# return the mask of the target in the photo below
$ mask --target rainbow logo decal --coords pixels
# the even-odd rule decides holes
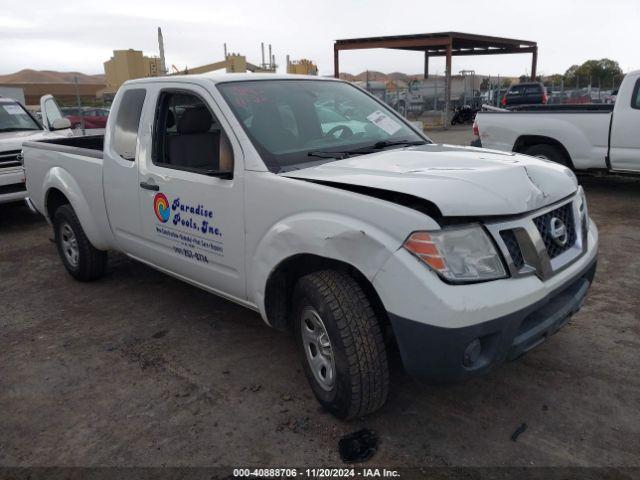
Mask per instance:
[[[154,211],[156,216],[160,222],[165,223],[169,220],[170,214],[170,209],[168,200],[166,196],[162,193],[157,193],[154,198]]]

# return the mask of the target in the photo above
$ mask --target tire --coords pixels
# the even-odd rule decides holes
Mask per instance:
[[[386,402],[389,386],[389,373],[385,346],[379,321],[365,293],[353,278],[346,273],[332,270],[313,272],[301,278],[294,289],[294,302],[293,317],[295,337],[301,354],[305,373],[317,399],[326,410],[341,419],[351,419],[369,414],[380,408]],[[314,334],[317,341],[315,349],[317,356],[315,366],[312,362]],[[326,368],[322,378],[322,369],[317,366],[323,363],[332,367],[332,376]],[[319,327],[314,315],[321,319]],[[326,349],[327,337],[329,356]]]
[[[67,271],[77,280],[85,282],[100,278],[105,273],[107,258],[107,253],[96,249],[89,241],[72,207],[67,204],[58,208],[55,213],[53,222],[55,239],[59,255]]]
[[[569,163],[565,157],[562,151],[557,147],[552,145],[546,144],[538,144],[527,148],[524,152],[527,155],[552,161],[561,164],[565,166],[570,167]]]

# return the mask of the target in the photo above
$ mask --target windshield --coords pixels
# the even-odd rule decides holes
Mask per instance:
[[[26,111],[21,105],[15,102],[0,101],[0,132],[31,130],[40,130],[39,126]]]
[[[427,143],[425,139],[410,128],[392,111],[357,88],[344,82],[313,80],[260,80],[220,83],[218,87],[268,167],[273,173],[328,162],[349,155],[367,153],[388,147],[414,143]]]

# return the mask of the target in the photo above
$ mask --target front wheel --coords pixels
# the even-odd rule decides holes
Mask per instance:
[[[103,275],[106,269],[107,253],[96,249],[89,241],[71,205],[63,205],[56,210],[53,221],[55,240],[60,257],[66,269],[76,280],[83,281],[95,280]]]
[[[389,376],[386,352],[379,321],[364,291],[352,277],[342,271],[326,270],[309,274],[300,279],[295,288],[293,318],[296,340],[300,349],[305,372],[315,396],[324,408],[339,418],[348,419],[366,415],[380,408],[386,401],[389,385]]]

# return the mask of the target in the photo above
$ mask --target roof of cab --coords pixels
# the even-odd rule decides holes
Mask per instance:
[[[125,81],[125,85],[154,82],[172,82],[199,83],[203,81],[217,83],[244,81],[292,80],[312,80],[335,81],[343,81],[332,77],[322,77],[306,75],[288,74],[260,73],[236,73],[222,74],[212,73],[185,75],[169,75],[161,77],[148,77]]]

